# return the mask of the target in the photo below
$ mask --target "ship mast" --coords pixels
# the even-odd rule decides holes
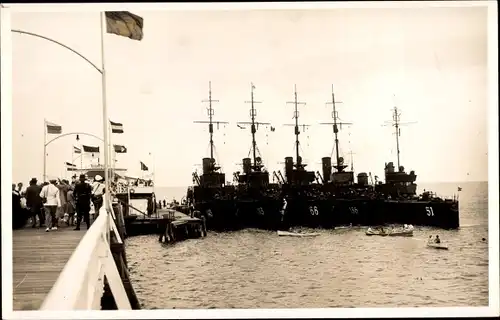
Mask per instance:
[[[212,100],[211,81],[209,81],[209,100],[208,98],[209,105],[208,109],[209,123],[210,146],[210,158],[213,159],[214,144],[213,139],[213,121],[212,123],[214,112],[212,106],[212,102],[218,102],[218,100]],[[206,99],[205,102],[207,102]]]
[[[228,122],[218,121],[213,121],[214,111],[212,105],[213,102],[219,102],[219,100],[213,100],[212,98],[211,81],[209,81],[209,99],[207,100],[202,100],[202,102],[207,102],[210,104],[207,108],[207,112],[209,119],[209,121],[193,121],[196,123],[208,123],[209,125],[209,132],[210,154],[210,158],[212,162],[214,158],[214,151],[215,147],[213,139],[213,124],[216,123],[217,125],[222,124],[228,124]]]
[[[307,103],[303,102],[299,102],[297,93],[296,84],[294,87],[294,101],[292,102],[286,102],[293,105],[294,103],[295,109],[293,117],[294,119],[295,117],[295,125],[294,123],[296,140],[295,142],[296,156],[296,165],[298,169],[301,165],[301,162],[299,152],[300,143],[299,140],[299,134],[300,134],[298,118],[299,118],[298,105],[304,105]],[[303,124],[301,125],[305,130],[305,127],[310,125]]]
[[[255,121],[256,111],[255,113],[254,103],[259,103],[256,101],[254,101],[254,90],[255,88],[252,82],[251,87],[251,99],[250,103],[251,103],[250,115],[252,124],[251,124],[252,144],[253,162],[254,168],[256,165],[256,141],[255,136],[256,130]]]
[[[350,170],[353,172],[354,172],[353,159],[353,153],[351,149],[350,154],[350,158],[351,166]]]
[[[400,130],[399,126],[400,118],[401,113],[398,113],[397,107],[395,105],[394,110],[393,117],[393,121],[395,129],[396,138],[397,154],[397,167],[399,170],[400,166],[400,153],[399,142]]]
[[[336,163],[336,165],[332,167],[337,168],[337,172],[342,172],[348,166],[343,164],[343,162],[340,158],[339,151],[338,128],[339,124],[341,128],[342,125],[351,125],[352,123],[343,122],[339,122],[338,113],[336,110],[336,104],[339,104],[343,102],[339,101],[335,101],[334,88],[332,84],[332,100],[331,102],[327,102],[327,104],[332,104],[333,109],[332,113],[333,123],[322,123],[320,124],[327,125],[333,125],[333,129],[335,140]]]
[[[395,105],[393,109],[392,122],[386,124],[388,125],[390,125],[389,124],[395,128],[396,141],[397,155],[397,168],[399,172],[400,164],[400,147],[399,138],[401,135],[401,126],[415,123],[417,122],[412,122],[402,123],[401,120],[401,113]]]
[[[245,103],[250,103],[251,105],[250,114],[251,122],[239,122],[236,124],[251,125],[252,143],[252,150],[251,148],[253,159],[253,164],[252,166],[253,170],[259,170],[263,166],[257,163],[257,155],[258,149],[256,141],[256,134],[259,123],[261,125],[270,125],[270,123],[259,122],[255,121],[257,114],[254,104],[262,102],[260,101],[254,101],[254,93],[255,87],[253,83],[251,83],[251,101],[245,101]]]

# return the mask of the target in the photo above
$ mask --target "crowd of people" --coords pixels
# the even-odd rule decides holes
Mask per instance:
[[[97,174],[91,182],[87,176],[82,174],[77,179],[77,175],[73,176],[71,182],[65,179],[51,179],[47,182],[39,183],[36,178],[32,178],[27,188],[23,190],[23,183],[12,184],[12,205],[13,229],[23,228],[30,219],[32,228],[41,228],[45,227],[46,232],[57,230],[62,222],[68,226],[75,226],[75,230],[80,230],[82,219],[86,224],[88,230],[91,224],[90,213],[91,207],[94,206],[94,219],[97,218],[98,213],[103,204],[103,196],[105,192],[104,183],[104,179]]]

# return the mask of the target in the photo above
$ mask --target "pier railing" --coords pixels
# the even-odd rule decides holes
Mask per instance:
[[[122,310],[132,310],[131,306],[110,248],[111,232],[118,243],[123,243],[114,220],[114,213],[110,202],[107,210],[103,206],[99,211],[99,215],[79,243],[42,305],[41,310],[101,310],[101,299],[104,293],[105,277],[118,308]],[[106,201],[112,202],[108,196]]]

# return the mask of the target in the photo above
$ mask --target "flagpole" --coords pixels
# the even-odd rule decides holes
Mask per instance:
[[[114,154],[114,149],[113,145],[111,141],[112,134],[112,130],[110,121],[108,118],[108,123],[109,141],[108,146],[109,154],[109,162],[110,166],[112,169],[110,177],[111,181],[114,181],[114,174],[115,176],[114,169],[115,169],[114,162],[115,152]]]
[[[83,172],[83,145],[81,142],[80,147],[80,174],[84,173]]]
[[[44,118],[44,139],[43,156],[43,182],[47,181],[46,180],[46,143],[47,137],[46,119]]]
[[[104,207],[105,209],[109,210],[109,197],[110,193],[109,182],[109,177],[108,166],[109,168],[108,149],[106,148],[106,144],[109,143],[108,130],[108,116],[107,112],[106,81],[105,58],[104,43],[104,36],[106,19],[105,16],[105,12],[100,12],[101,26],[101,59],[102,67],[101,65],[102,77],[102,103],[103,121],[104,149],[104,160],[105,158],[104,166],[105,184]]]
[[[108,134],[108,142],[106,146],[105,145],[106,149],[107,147],[108,153],[107,157],[109,158],[108,161],[108,170],[111,170],[112,165],[111,160],[111,151],[110,147],[111,143],[111,127],[109,119],[107,119],[107,123],[108,127],[107,126]],[[108,176],[111,180],[112,173],[113,172],[109,171]]]
[[[75,158],[75,151],[73,143],[72,145],[72,159],[71,164],[75,165],[74,164]],[[71,177],[73,174],[74,173],[70,173],[69,181],[71,181]],[[73,169],[77,166],[72,166],[72,170]],[[68,178],[68,173],[67,171],[66,178]]]
[[[112,181],[116,180],[115,179],[116,165],[116,156],[117,154],[115,148],[114,150],[114,146],[112,146],[111,151],[113,156],[112,163],[112,169],[113,167],[112,176]]]

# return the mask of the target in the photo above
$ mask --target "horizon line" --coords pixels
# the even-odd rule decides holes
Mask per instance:
[[[445,184],[450,184],[454,183],[458,184],[463,183],[480,183],[489,182],[486,180],[472,180],[470,181],[424,181],[417,183],[417,187],[420,184],[424,183],[425,184],[436,184],[440,183]],[[160,185],[156,185],[153,187],[157,188],[155,187],[161,188],[159,187],[166,188],[187,188],[193,185],[176,186]]]

